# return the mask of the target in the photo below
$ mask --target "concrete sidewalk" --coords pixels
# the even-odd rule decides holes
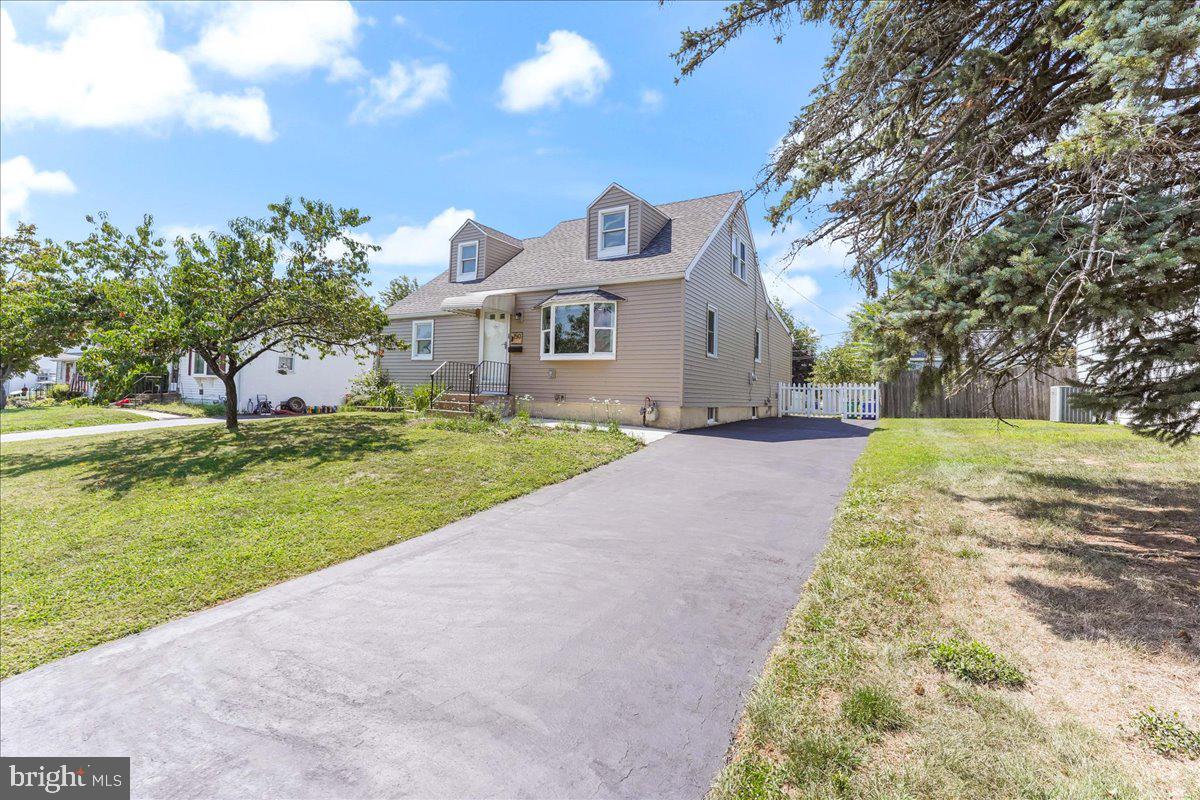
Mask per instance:
[[[205,417],[201,418],[183,417],[172,415],[161,415],[166,418],[155,418],[145,422],[123,423],[30,431],[7,434],[0,434],[0,444],[32,440],[61,438],[148,430],[199,425],[224,424],[223,419]],[[239,416],[239,422],[251,422],[272,419],[291,418],[280,416],[263,417],[257,416]],[[133,412],[147,415],[154,412]]]
[[[258,798],[702,798],[720,767],[743,704],[813,565],[869,428],[850,422],[792,419],[759,420],[673,434],[620,461],[506,503],[431,533],[33,670],[0,683],[0,754],[130,756],[133,797]]]

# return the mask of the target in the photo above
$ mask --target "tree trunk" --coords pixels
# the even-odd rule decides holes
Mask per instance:
[[[228,431],[237,432],[238,428],[238,420],[237,416],[238,402],[236,385],[233,374],[225,376],[222,376],[222,381],[224,385],[226,397],[225,404],[225,423]]]

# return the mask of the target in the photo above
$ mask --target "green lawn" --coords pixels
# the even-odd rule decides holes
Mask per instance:
[[[25,431],[66,428],[128,422],[146,422],[147,418],[130,412],[101,406],[85,406],[58,405],[45,407],[19,408],[10,407],[0,411],[0,433],[13,433]]]
[[[729,762],[714,784],[711,798],[1095,798],[1200,797],[1200,760],[1159,752],[1188,739],[1182,730],[1145,734],[1146,709],[1200,731],[1200,447],[1169,448],[1118,427],[1020,421],[1012,429],[988,420],[884,420],[871,436],[834,523],[831,539],[750,699]]]
[[[6,676],[298,575],[428,532],[452,521],[628,454],[639,446],[632,438],[601,432],[571,432],[517,425],[468,430],[449,421],[405,424],[400,415],[357,413],[246,424],[236,437],[218,426],[5,445],[0,470],[0,510],[2,514],[0,605],[0,674]]]
[[[146,410],[164,412],[189,417],[207,417],[224,418],[224,404],[201,404],[182,402],[173,402],[171,403],[149,403],[143,404],[139,407]]]

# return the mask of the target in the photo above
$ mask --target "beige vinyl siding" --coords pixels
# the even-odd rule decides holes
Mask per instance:
[[[489,236],[487,240],[486,251],[486,262],[484,266],[484,271],[481,277],[491,274],[502,266],[519,253],[522,249],[505,241]]]
[[[511,330],[523,332],[523,352],[510,354],[510,386],[513,395],[531,394],[536,401],[554,401],[556,393],[564,395],[567,403],[589,402],[591,397],[620,400],[622,404],[640,406],[645,396],[649,396],[661,405],[679,405],[681,398],[681,350],[680,309],[683,291],[682,279],[621,284],[602,287],[625,299],[617,303],[616,358],[611,360],[542,360],[540,354],[540,304],[554,293],[549,291],[519,294],[516,299],[516,311],[522,314],[522,321],[513,321]],[[551,369],[556,377],[548,377]]]
[[[638,252],[645,250],[670,219],[655,207],[648,204],[642,204],[640,208],[639,241]]]
[[[487,273],[487,252],[492,242],[478,229],[471,225],[466,225],[450,240],[450,267],[449,280],[459,282],[458,269],[458,244],[466,242],[477,241],[479,249],[477,255],[477,278],[466,282],[483,279]]]
[[[395,383],[409,387],[428,380],[430,373],[446,360],[477,363],[479,348],[478,318],[464,315],[444,315],[407,318],[393,321],[385,328],[385,332],[393,333],[411,346],[413,320],[432,319],[434,324],[433,358],[429,360],[412,360],[412,350],[386,350],[381,359],[382,369]]]
[[[783,327],[770,311],[762,288],[756,253],[750,251],[747,261],[747,282],[730,272],[731,230],[741,235],[749,245],[751,241],[744,209],[740,207],[733,216],[722,224],[713,240],[703,252],[685,285],[683,318],[684,340],[683,369],[683,406],[703,406],[764,405],[775,393],[775,375],[781,361],[791,356],[775,345]],[[707,308],[710,303],[718,310],[718,357],[706,356]],[[763,331],[762,363],[754,363],[754,332],[756,325]],[[756,381],[750,382],[750,372],[755,372]]]
[[[629,256],[639,252],[640,230],[643,205],[639,198],[613,185],[602,196],[587,209],[587,259],[596,259],[599,238],[598,229],[598,211],[616,206],[628,206],[627,237]]]

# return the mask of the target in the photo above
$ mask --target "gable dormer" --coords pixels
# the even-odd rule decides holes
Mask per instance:
[[[450,239],[449,281],[454,282],[473,282],[483,279],[497,270],[523,249],[521,241],[497,230],[468,219]]]
[[[586,248],[587,259],[603,259],[635,256],[645,249],[668,221],[667,217],[653,205],[616,183],[612,184],[588,206],[586,222],[587,235]]]

